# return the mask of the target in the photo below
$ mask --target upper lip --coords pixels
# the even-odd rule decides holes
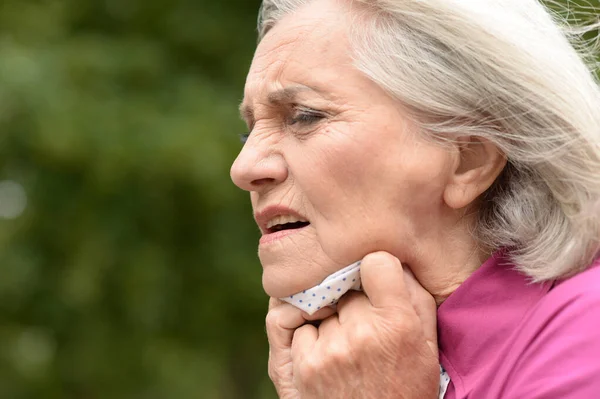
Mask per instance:
[[[295,217],[299,220],[309,221],[306,217],[295,211],[289,208],[282,206],[269,206],[260,211],[256,212],[254,215],[255,220],[260,229],[262,234],[269,234],[270,232],[267,226],[270,220],[277,216],[291,216]]]

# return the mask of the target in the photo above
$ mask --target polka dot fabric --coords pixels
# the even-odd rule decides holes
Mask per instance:
[[[281,298],[281,300],[291,304],[311,315],[324,307],[336,304],[341,296],[351,290],[361,290],[360,275],[360,266],[361,262],[359,261],[337,272],[330,276],[317,286],[286,298]]]
[[[443,399],[445,395],[448,388],[448,386],[450,382],[450,378],[448,374],[444,368],[440,365],[440,381],[439,394],[438,399]]]
[[[323,307],[335,305],[341,297],[350,290],[361,290],[360,271],[360,266],[361,262],[359,261],[337,272],[330,276],[317,286],[286,298],[280,299],[312,315]],[[446,371],[440,365],[440,376],[439,399],[443,399],[450,381],[450,379]]]

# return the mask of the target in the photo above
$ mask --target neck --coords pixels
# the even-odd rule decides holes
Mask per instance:
[[[494,250],[487,248],[482,248],[473,237],[470,229],[466,228],[464,222],[452,229],[443,229],[435,235],[422,240],[415,253],[407,263],[421,284],[434,298],[438,306],[442,303],[490,257]]]
[[[487,260],[492,254],[492,253],[476,248],[462,260],[458,256],[455,261],[448,260],[444,257],[441,264],[446,264],[447,269],[443,275],[435,276],[428,281],[425,288],[431,293],[435,300],[438,307]],[[445,273],[452,273],[449,276]],[[454,269],[454,272],[449,272]]]

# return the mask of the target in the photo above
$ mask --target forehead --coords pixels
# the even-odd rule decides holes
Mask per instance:
[[[282,89],[289,84],[303,85],[316,88],[330,81],[352,65],[352,61],[349,50],[348,39],[348,9],[334,0],[321,0],[312,2],[280,20],[274,28],[266,35],[257,48],[247,79],[245,92],[246,102],[250,102],[260,94],[267,96],[269,92]]]

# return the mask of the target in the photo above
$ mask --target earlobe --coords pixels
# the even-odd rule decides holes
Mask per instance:
[[[505,156],[492,142],[476,136],[466,136],[458,139],[456,143],[457,151],[457,156],[453,172],[444,192],[444,201],[451,209],[461,209],[467,207],[471,204],[492,185],[504,168],[507,161]]]

